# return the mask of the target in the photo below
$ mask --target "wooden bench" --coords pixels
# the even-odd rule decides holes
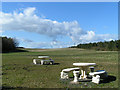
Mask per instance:
[[[69,78],[68,73],[71,71],[76,71],[77,69],[77,71],[81,69],[79,68],[66,68],[68,69],[63,69],[61,72],[61,76],[60,74],[61,79],[68,79]]]

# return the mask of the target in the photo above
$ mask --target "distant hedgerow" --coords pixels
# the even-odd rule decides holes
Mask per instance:
[[[78,46],[73,46],[69,48],[77,48],[90,49],[100,50],[105,51],[107,50],[112,51],[118,51],[119,50],[120,40],[114,40],[116,41],[110,40],[112,41],[107,41],[94,43],[80,44],[76,45]]]

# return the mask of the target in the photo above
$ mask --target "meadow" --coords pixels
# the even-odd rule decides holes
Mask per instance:
[[[43,50],[35,49],[25,49],[29,52],[22,52],[4,53],[2,55],[2,84],[4,88],[118,88],[118,52],[116,51],[100,51],[90,50],[71,48],[65,48],[63,49],[47,49]],[[76,67],[72,64],[76,62],[85,62],[96,63],[95,70],[104,70],[108,72],[109,78],[107,81],[104,81],[102,82],[98,85],[91,82],[81,82],[77,85],[68,83],[71,82],[68,80],[64,81],[60,79],[60,73],[62,69],[72,67]],[[33,59],[43,55],[45,55],[49,56],[55,61],[55,65],[34,65],[32,62]],[[73,75],[72,72],[69,73],[70,77],[74,76]]]

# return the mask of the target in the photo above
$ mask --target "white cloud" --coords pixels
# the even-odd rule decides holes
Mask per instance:
[[[0,31],[0,35],[2,35],[3,31],[1,29]]]
[[[51,41],[53,42],[28,42],[26,45],[26,47],[31,48],[61,48],[70,47],[70,43],[61,42],[57,42]],[[71,45],[72,45],[72,44],[71,43]],[[69,45],[69,46],[68,47],[68,45]]]
[[[16,40],[22,43],[29,43],[34,42],[32,40],[23,38],[15,37]]]
[[[15,39],[19,42],[24,45],[28,48],[62,48],[69,47],[73,45],[72,42],[62,42],[54,40],[55,41],[47,42],[35,42],[29,39],[28,39],[17,37],[18,38],[13,38]],[[24,47],[24,46],[23,45],[23,47]]]
[[[67,22],[63,21],[65,22],[52,21],[54,20],[46,19],[44,18],[36,15],[35,12],[36,8],[34,7],[29,7],[25,9],[24,8],[23,12],[17,13],[18,12],[8,13],[0,12],[1,16],[0,17],[0,27],[2,24],[2,28],[3,32],[5,30],[12,30],[21,31],[21,30],[29,32],[34,32],[39,34],[46,35],[52,38],[54,39],[52,40],[58,40],[56,39],[60,36],[67,36],[71,38],[73,42],[78,43],[95,42],[93,41],[107,40],[105,41],[112,39],[116,39],[116,37],[112,35],[108,34],[98,35],[94,33],[96,32],[90,31],[86,31],[82,29],[77,21]],[[52,42],[52,44],[56,44],[59,42]],[[41,45],[45,45],[45,43],[38,43]]]

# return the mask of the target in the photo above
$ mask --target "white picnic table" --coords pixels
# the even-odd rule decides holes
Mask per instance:
[[[38,56],[39,59],[41,59],[41,65],[43,65],[44,64],[44,62],[49,62],[51,63],[54,64],[54,60],[51,59],[49,59],[49,56]],[[47,59],[47,60],[46,59]],[[49,60],[48,59],[49,59]]]
[[[39,59],[42,59],[44,60],[50,57],[48,56],[38,56]]]
[[[79,79],[87,79],[86,76],[87,78],[86,72],[87,74],[87,68],[90,66],[96,65],[96,63],[73,63],[74,67],[75,66],[81,67],[81,74]]]

